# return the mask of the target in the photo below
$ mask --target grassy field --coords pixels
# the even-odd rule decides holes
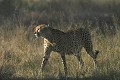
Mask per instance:
[[[118,12],[120,11],[119,8],[119,0],[115,0],[116,2],[117,3],[113,4],[107,0],[103,0],[99,1],[99,6],[98,4],[95,0],[91,0],[87,1],[79,0],[75,1],[69,0],[71,1],[67,0],[65,2],[58,0],[51,0],[47,2],[43,0],[25,0],[24,4],[21,2],[22,3],[18,5],[17,0],[14,4],[19,11],[18,12],[20,13],[14,13],[18,15],[17,16],[15,15],[11,17],[2,17],[0,15],[0,80],[54,80],[60,80],[64,79],[64,73],[62,61],[59,54],[52,52],[51,56],[50,57],[49,63],[47,64],[43,73],[39,73],[40,67],[42,61],[43,53],[43,39],[41,38],[36,39],[33,33],[35,25],[34,22],[40,23],[39,22],[38,18],[40,18],[41,23],[46,21],[46,23],[50,23],[50,26],[57,29],[64,31],[67,31],[72,29],[76,29],[80,27],[82,27],[89,28],[92,36],[92,38],[94,49],[98,49],[100,52],[97,59],[98,61],[98,65],[97,69],[93,69],[93,61],[83,48],[81,52],[82,53],[82,57],[85,64],[83,68],[81,69],[79,64],[78,61],[75,56],[71,55],[66,56],[67,60],[68,74],[68,80],[120,80],[120,24],[119,22],[120,18]],[[112,17],[113,23],[109,25],[103,15],[104,14],[110,15],[109,14],[109,12]],[[98,23],[102,20],[104,20],[102,27],[100,25],[96,25],[96,23],[93,27],[92,20],[94,21],[92,17],[97,17],[97,19],[102,19],[95,22]],[[115,31],[115,35],[111,35],[111,31]],[[85,24],[84,22],[84,18],[86,18],[87,15],[88,22],[86,19]],[[6,16],[8,14],[7,13],[4,15],[2,13],[2,16]],[[114,28],[108,27],[114,25]],[[80,17],[79,21],[76,17]],[[94,3],[90,2],[94,1]],[[103,32],[100,30],[104,30]],[[6,12],[5,9],[4,12]],[[102,33],[105,32],[105,34]],[[87,21],[87,26],[86,24]]]
[[[40,74],[38,74],[40,69],[40,65],[42,61],[43,53],[43,41],[41,38],[37,39],[34,37],[33,32],[33,28],[32,26],[27,29],[21,24],[22,25],[17,25],[13,24],[10,20],[0,27],[1,34],[0,35],[0,42],[1,40],[0,47],[0,75],[1,79],[21,79],[25,80],[30,79],[48,79],[63,79],[64,73],[62,62],[60,55],[53,52],[52,53],[51,57],[42,75]],[[95,32],[96,29],[91,31],[94,48],[95,49],[99,49],[100,51],[100,53],[97,60],[98,60],[98,66],[97,70],[94,70],[93,65],[93,61],[85,51],[86,50],[82,49],[82,56],[85,63],[85,65],[83,69],[78,68],[80,67],[80,66],[75,56],[71,55],[72,56],[67,56],[68,76],[70,80],[79,80],[77,79],[86,80],[94,80],[92,79],[99,80],[119,80],[120,78],[119,73],[120,75],[120,48],[120,33],[118,30],[116,35],[112,37],[104,37],[95,33]]]

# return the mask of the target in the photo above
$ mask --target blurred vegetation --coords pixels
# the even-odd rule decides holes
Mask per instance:
[[[120,1],[118,0],[103,0],[99,1],[93,0],[56,0],[1,0],[0,3],[0,23],[2,24],[4,21],[5,20],[9,18],[13,19],[15,22],[16,23],[22,23],[27,26],[33,25],[37,25],[43,23],[52,25],[57,27],[62,24],[63,25],[67,25],[71,26],[72,24],[73,28],[75,25],[79,25],[80,21],[82,23],[81,26],[93,28],[98,27],[100,31],[97,31],[105,35],[106,32],[108,33],[111,32],[111,34],[115,34],[116,32],[116,27],[119,27],[114,23],[119,22],[116,24],[120,24],[120,8],[119,10],[120,5]],[[107,25],[107,27],[104,26]],[[108,30],[110,31],[106,31],[107,30]],[[63,27],[64,29],[64,26]]]
[[[39,74],[40,65],[42,60],[43,54],[43,39],[40,38],[38,39],[35,38],[33,33],[34,29],[33,28],[37,25],[43,23],[48,24],[52,27],[63,31],[68,31],[68,30],[80,28],[80,27],[89,28],[90,31],[92,36],[93,44],[94,48],[100,50],[100,53],[98,57],[98,66],[97,70],[93,70],[93,62],[91,58],[87,55],[84,49],[82,51],[82,56],[85,63],[84,69],[80,69],[77,60],[74,56],[66,56],[67,58],[68,74],[69,80],[119,80],[120,78],[119,74],[120,74],[120,39],[120,0],[0,0],[0,46],[0,80],[6,80],[10,79],[11,80],[44,80],[42,79],[49,80],[53,80],[57,79],[62,80],[64,77],[64,73],[62,61],[60,57],[60,55],[56,54],[53,52],[49,61],[49,62],[45,68],[44,72],[43,74]]]

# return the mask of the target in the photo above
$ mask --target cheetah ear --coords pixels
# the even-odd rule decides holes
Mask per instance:
[[[45,27],[49,27],[49,24],[48,24],[46,25],[45,26]]]

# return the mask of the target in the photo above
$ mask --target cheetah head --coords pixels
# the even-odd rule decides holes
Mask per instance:
[[[37,26],[36,27],[34,33],[34,34],[37,38],[41,36],[44,37],[45,37],[46,34],[50,34],[48,33],[49,31],[49,25],[42,24]]]

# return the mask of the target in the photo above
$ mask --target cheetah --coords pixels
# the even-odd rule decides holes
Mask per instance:
[[[43,60],[41,65],[41,69],[43,72],[43,69],[48,61],[49,58],[52,51],[57,52],[60,54],[63,62],[65,75],[67,75],[67,71],[66,60],[65,55],[69,55],[71,54],[75,55],[79,62],[82,67],[84,64],[84,63],[81,57],[81,53],[80,52],[83,47],[84,47],[87,53],[93,58],[94,62],[95,65],[96,63],[96,59],[99,52],[98,50],[93,51],[93,47],[91,39],[91,36],[89,30],[82,28],[80,28],[76,30],[65,32],[61,31],[57,29],[54,29],[48,26],[49,25],[42,24],[40,25],[39,25],[35,28],[34,35],[38,38],[40,36],[44,38],[44,55]]]

